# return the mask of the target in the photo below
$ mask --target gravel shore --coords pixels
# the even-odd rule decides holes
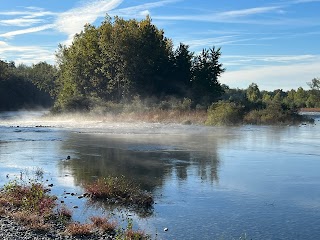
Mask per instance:
[[[5,240],[45,240],[49,239],[66,240],[70,239],[71,240],[82,239],[80,240],[87,239],[97,239],[95,240],[104,239],[113,239],[111,236],[97,232],[89,236],[71,236],[64,234],[63,226],[53,226],[49,232],[38,232],[31,230],[9,218],[8,217],[0,216],[0,239]]]

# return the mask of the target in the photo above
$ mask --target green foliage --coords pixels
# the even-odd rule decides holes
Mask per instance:
[[[11,181],[4,185],[3,190],[0,197],[4,197],[10,204],[19,208],[24,211],[36,213],[42,216],[45,215],[51,214],[56,204],[55,202],[56,198],[47,194],[48,190],[44,187],[42,183],[37,181],[31,178],[28,183],[18,182],[17,180]]]
[[[58,72],[57,68],[45,62],[41,62],[37,64],[34,64],[30,69],[29,76],[32,82],[41,90],[50,94],[50,95],[53,99],[56,95],[56,85],[55,87],[57,76],[58,76]]]
[[[274,99],[272,102],[268,103],[264,109],[256,109],[252,110],[245,115],[244,118],[244,122],[248,124],[262,124],[266,125],[281,124],[294,124],[302,122],[312,122],[312,119],[309,119],[298,114],[295,109],[291,109],[286,105],[281,102]]]
[[[225,70],[219,62],[219,59],[221,55],[221,50],[219,47],[216,51],[214,47],[208,50],[204,49],[201,54],[195,57],[193,61],[192,72],[192,96],[195,102],[196,103],[200,103],[209,106],[211,103],[219,98],[223,92],[223,90],[219,82],[218,83],[218,78]]]
[[[316,90],[306,91],[300,87],[297,91],[293,90],[285,92],[281,89],[278,89],[271,92],[264,91],[260,91],[256,83],[252,83],[246,90],[238,89],[230,89],[225,86],[225,95],[222,99],[228,99],[236,104],[241,104],[245,107],[240,111],[243,123],[250,124],[294,124],[302,122],[310,122],[311,120],[298,114],[298,109],[305,106],[312,107],[316,106],[317,99],[320,99],[320,94]],[[213,124],[219,124],[218,116],[222,116],[228,112],[221,107],[219,111],[214,110],[221,114],[214,113],[217,115],[212,114],[212,109],[209,109],[208,114],[208,122],[210,117]]]
[[[0,60],[0,110],[15,110],[21,108],[30,108],[38,106],[47,107],[52,105],[52,100],[48,94],[40,90],[33,84],[31,80],[30,72],[34,68],[23,65],[15,66],[14,62],[8,63]]]
[[[241,123],[242,119],[242,108],[231,102],[220,101],[216,103],[214,103],[209,107],[208,111],[208,115],[206,123],[206,125],[232,125],[236,124]]]
[[[133,221],[131,218],[127,218],[127,225],[126,229],[119,229],[116,234],[115,237],[116,240],[147,240],[152,238],[148,235],[144,233],[144,231],[137,229],[139,230],[134,230],[133,227]]]
[[[306,84],[313,90],[320,90],[320,78],[314,78],[311,80],[312,81]]]
[[[257,84],[253,83],[251,84],[250,84],[246,91],[246,96],[249,101],[254,103],[259,102],[257,101],[261,99],[261,94]]]
[[[192,99],[195,104],[205,100],[206,107],[215,99],[221,95],[222,90],[218,81],[218,77],[224,70],[219,60],[221,54],[220,49],[214,49],[204,50],[198,57],[189,51],[188,46],[181,43],[174,52],[172,45],[172,41],[164,36],[164,32],[156,27],[148,16],[140,22],[134,19],[128,20],[118,17],[113,20],[107,16],[104,22],[98,28],[87,24],[82,32],[76,35],[71,46],[67,47],[60,45],[57,55],[60,72],[56,84],[58,93],[56,105],[63,109],[70,106],[70,100],[92,97],[98,98],[105,102],[110,101],[137,104],[135,96],[140,96],[140,100],[154,96],[160,99],[165,99],[169,96]]]

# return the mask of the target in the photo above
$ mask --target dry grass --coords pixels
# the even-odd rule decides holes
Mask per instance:
[[[152,196],[148,193],[143,191],[137,186],[133,183],[124,178],[124,176],[119,177],[109,177],[98,180],[90,184],[86,184],[85,187],[86,191],[90,194],[91,198],[96,199],[102,199],[107,200],[110,202],[116,202],[122,204],[131,204],[136,205],[140,207],[144,207],[148,208],[153,206],[154,201]]]
[[[54,209],[56,205],[55,201],[56,197],[49,195],[47,189],[40,183],[33,181],[31,181],[27,184],[23,182],[19,183],[18,181],[11,181],[4,186],[0,193],[0,204],[1,214],[11,217],[20,223],[34,230],[39,231],[47,231],[51,228],[47,220],[54,215]]]
[[[45,219],[37,214],[32,213],[24,211],[18,211],[10,214],[13,218],[23,225],[31,229],[38,231],[47,231],[50,229],[51,225],[45,222]]]
[[[207,112],[204,110],[169,110],[153,109],[155,110],[139,111],[126,112],[116,113],[89,113],[70,113],[49,115],[43,119],[45,120],[66,122],[79,121],[90,121],[113,122],[138,122],[161,123],[165,123],[188,124],[204,124],[207,118]]]
[[[60,219],[65,220],[70,220],[72,217],[72,211],[65,207],[66,206],[62,206],[57,209],[57,214]]]
[[[91,217],[90,219],[95,227],[100,229],[102,232],[113,233],[116,229],[118,225],[115,221],[110,222],[108,219],[101,217]]]
[[[4,186],[0,192],[0,216],[8,216],[15,220],[19,223],[35,231],[49,231],[57,224],[63,224],[65,227],[64,233],[68,235],[77,236],[99,236],[99,233],[106,233],[111,236],[115,237],[122,236],[116,239],[148,239],[141,230],[134,231],[132,229],[132,221],[130,221],[130,227],[125,230],[120,228],[116,222],[102,217],[91,217],[92,224],[70,223],[72,212],[63,206],[59,206],[56,210],[55,196],[49,195],[45,187],[40,182],[30,181],[28,183],[16,181],[11,181]],[[110,179],[102,181],[104,188],[106,181],[109,181],[117,185],[108,185],[109,188],[113,188],[112,196],[125,199],[129,202],[128,198],[134,199],[143,198],[142,192],[135,186],[131,185],[122,178],[108,178]],[[96,185],[92,188],[100,190]],[[120,188],[120,192],[116,190],[116,186]],[[102,196],[104,196],[105,192],[101,192]]]
[[[149,239],[149,238],[143,231],[139,230],[135,230],[129,229],[130,230],[126,230],[125,234],[125,238],[123,239],[128,240],[138,240]]]
[[[184,123],[193,124],[202,124],[206,121],[207,115],[206,111],[192,111],[170,110],[163,110],[157,109],[159,110],[152,110],[142,113],[138,113],[134,112],[127,114],[128,113],[123,113],[117,116],[120,118],[117,120],[126,119],[126,121],[129,121],[135,122],[137,121],[144,122],[159,123],[157,122],[164,123],[171,123],[186,124]]]
[[[69,235],[76,236],[87,236],[92,234],[93,226],[92,224],[86,224],[74,223],[70,223],[66,228],[65,233]]]
[[[301,107],[300,112],[320,112],[320,108],[302,108]]]

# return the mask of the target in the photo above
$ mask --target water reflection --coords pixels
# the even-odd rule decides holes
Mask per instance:
[[[81,185],[100,177],[124,175],[137,183],[145,190],[152,192],[162,187],[167,180],[175,173],[179,181],[186,181],[188,177],[188,172],[195,171],[201,181],[218,182],[219,159],[217,155],[216,146],[211,144],[211,148],[205,150],[192,148],[177,144],[172,145],[173,136],[155,135],[150,140],[150,136],[139,135],[135,136],[117,135],[110,135],[102,136],[91,134],[86,134],[74,133],[65,141],[64,148],[71,149],[77,154],[69,160],[61,162],[61,167],[72,171],[76,184]],[[190,142],[185,139],[182,141],[174,140],[178,142]]]
[[[80,207],[73,210],[76,222],[93,215],[89,206],[85,210],[87,198],[77,199],[78,195],[65,197],[65,191],[83,194],[82,185],[99,177],[113,175],[124,175],[140,184],[142,188],[152,192],[156,199],[152,217],[139,218],[140,214],[129,210],[136,224],[149,233],[157,233],[157,239],[239,239],[240,234],[247,233],[250,239],[316,239],[320,236],[319,225],[320,180],[319,173],[320,142],[319,120],[316,125],[272,127],[258,126],[246,126],[230,128],[145,124],[95,123],[84,129],[70,123],[63,128],[37,128],[32,126],[54,124],[42,122],[0,122],[0,159],[1,167],[0,182],[7,182],[6,173],[12,175],[27,167],[42,167],[53,185],[52,192],[72,207],[76,205]],[[117,212],[110,206],[99,203],[93,208],[105,210],[107,214]],[[61,160],[69,155],[71,160]],[[169,231],[164,232],[163,227],[169,227]]]

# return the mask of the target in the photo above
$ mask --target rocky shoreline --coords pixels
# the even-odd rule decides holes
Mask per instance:
[[[89,239],[87,240],[94,239],[98,240],[101,239],[114,239],[110,235],[99,232],[94,232],[90,235],[86,236],[71,236],[64,233],[64,226],[55,225],[48,231],[36,231],[28,228],[18,223],[12,219],[8,217],[4,216],[0,216],[0,239],[5,240],[45,240],[49,239],[64,240],[78,240]]]

